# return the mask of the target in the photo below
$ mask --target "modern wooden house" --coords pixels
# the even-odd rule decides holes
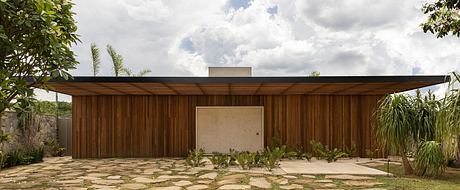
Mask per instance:
[[[224,152],[231,148],[243,150],[258,150],[272,144],[277,138],[288,145],[304,147],[311,151],[309,141],[314,139],[333,147],[347,147],[356,142],[358,150],[357,156],[365,156],[365,149],[374,149],[377,143],[372,134],[371,118],[378,101],[385,95],[447,82],[451,79],[447,76],[332,76],[310,77],[264,77],[232,76],[208,77],[75,77],[69,81],[54,80],[49,83],[57,92],[72,95],[72,135],[72,157],[77,158],[133,157],[162,157],[185,156],[191,148],[204,148],[207,152],[218,151]]]

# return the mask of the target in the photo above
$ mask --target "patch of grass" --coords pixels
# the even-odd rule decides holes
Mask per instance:
[[[390,164],[390,173],[392,173],[397,177],[377,177],[378,180],[385,184],[380,186],[381,187],[389,189],[405,189],[410,190],[412,189],[417,190],[421,189],[432,190],[460,190],[460,169],[447,168],[445,174],[436,178],[425,178],[417,176],[405,176],[403,166],[399,165]],[[372,167],[383,171],[387,171],[387,164],[379,166]]]

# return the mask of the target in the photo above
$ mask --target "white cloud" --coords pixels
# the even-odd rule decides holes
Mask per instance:
[[[306,75],[314,70],[320,71],[322,75],[376,75],[411,74],[415,71],[419,74],[445,74],[460,67],[460,58],[457,53],[460,48],[459,38],[436,39],[433,35],[422,33],[419,25],[425,18],[420,9],[424,2],[419,0],[401,1],[397,0],[377,1],[355,0],[344,1],[330,0],[290,1],[272,0],[242,1],[208,1],[204,0],[184,1],[173,0],[167,1],[152,0],[118,1],[102,0],[98,1],[77,1],[75,10],[82,42],[74,48],[81,63],[72,73],[76,75],[91,75],[89,43],[95,42],[103,49],[102,68],[101,75],[112,75],[110,61],[104,50],[105,44],[111,44],[124,56],[125,64],[135,72],[144,68],[151,69],[154,76],[189,75],[206,76],[206,66],[252,66],[256,75]],[[268,9],[276,7],[276,13]]]

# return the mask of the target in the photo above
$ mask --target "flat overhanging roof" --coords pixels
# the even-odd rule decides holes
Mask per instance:
[[[446,75],[425,75],[421,76],[330,76],[308,77],[103,77],[76,76],[70,80],[57,79],[49,81],[50,90],[65,94],[76,96],[83,95],[288,95],[301,94],[324,95],[328,94],[343,95],[380,95],[400,92],[434,85],[450,81],[450,76]]]

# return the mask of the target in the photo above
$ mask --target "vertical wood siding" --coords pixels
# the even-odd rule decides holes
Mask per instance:
[[[310,140],[314,139],[333,147],[341,148],[350,146],[353,142],[357,144],[358,150],[357,155],[365,157],[365,149],[375,149],[376,143],[371,131],[371,121],[372,114],[381,96],[325,95],[288,95],[284,96],[73,96],[73,119],[72,154],[74,158],[134,157],[166,157],[185,156],[189,150],[195,148],[195,106],[264,106],[264,142],[266,146],[271,145],[275,136],[280,138],[282,143],[293,146],[302,146],[311,152]]]

